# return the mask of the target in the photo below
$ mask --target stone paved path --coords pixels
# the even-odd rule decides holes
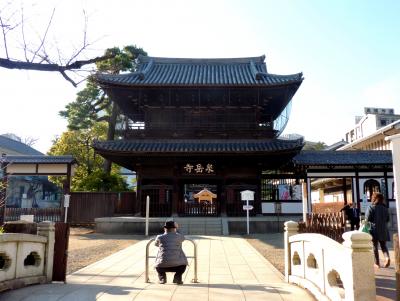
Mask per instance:
[[[184,301],[215,300],[233,301],[238,300],[264,301],[285,300],[315,300],[308,292],[296,286],[287,284],[283,279],[281,274],[244,239],[237,237],[199,236],[190,236],[197,242],[198,250],[198,277],[199,283],[191,283],[194,273],[194,266],[193,259],[189,259],[190,265],[184,275],[184,284],[179,286],[172,284],[172,274],[167,273],[168,283],[164,285],[158,284],[155,270],[151,266],[155,259],[150,259],[150,279],[151,283],[144,283],[145,246],[148,241],[142,241],[70,275],[67,279],[67,284],[57,283],[45,285],[36,285],[13,291],[6,292],[0,295],[0,301],[70,301],[86,301],[155,300],[159,301],[166,300]],[[193,256],[193,245],[189,242],[184,242],[184,249],[187,256]],[[154,256],[157,250],[156,246],[150,246],[150,255]]]

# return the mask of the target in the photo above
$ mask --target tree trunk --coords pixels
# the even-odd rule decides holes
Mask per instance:
[[[112,103],[112,111],[109,120],[108,125],[107,140],[114,140],[115,135],[115,131],[117,120],[117,118],[119,113],[119,109],[116,103]],[[111,166],[112,162],[109,160],[105,159],[103,167],[103,171],[108,175],[110,174],[111,170]]]

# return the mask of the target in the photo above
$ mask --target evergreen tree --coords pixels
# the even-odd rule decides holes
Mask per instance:
[[[103,121],[107,123],[107,129],[106,140],[114,140],[115,136],[116,126],[119,122],[123,122],[120,110],[116,104],[112,102],[92,78],[89,78],[85,87],[82,91],[78,92],[76,100],[70,103],[66,106],[66,110],[60,112],[60,115],[68,119],[68,130],[88,130],[97,123]],[[148,55],[143,49],[131,45],[120,49],[116,47],[107,49],[105,53],[105,57],[112,57],[96,64],[98,71],[113,74],[117,74],[121,72],[128,71],[132,72],[136,70],[138,61],[137,62],[138,55]],[[103,169],[105,174],[109,175],[111,170],[111,162],[105,159]]]

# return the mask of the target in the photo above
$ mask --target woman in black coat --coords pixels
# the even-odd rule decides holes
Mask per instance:
[[[388,249],[385,242],[390,240],[387,224],[389,220],[389,213],[387,208],[384,203],[384,196],[380,193],[373,193],[371,200],[372,204],[368,208],[366,212],[366,220],[371,223],[371,228],[370,232],[372,236],[373,245],[374,249],[375,263],[379,268],[379,264],[378,241],[380,245],[382,250],[386,258],[384,267],[390,267],[390,259]]]

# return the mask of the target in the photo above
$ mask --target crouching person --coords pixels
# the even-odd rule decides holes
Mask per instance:
[[[182,275],[185,271],[187,264],[188,264],[187,259],[182,249],[182,243],[185,239],[183,235],[177,232],[177,224],[173,221],[167,221],[164,225],[164,234],[157,236],[155,240],[155,245],[159,247],[159,248],[155,262],[155,267],[158,274],[160,284],[165,284],[167,281],[166,272],[175,272],[173,283],[179,284],[183,284],[182,279]]]

